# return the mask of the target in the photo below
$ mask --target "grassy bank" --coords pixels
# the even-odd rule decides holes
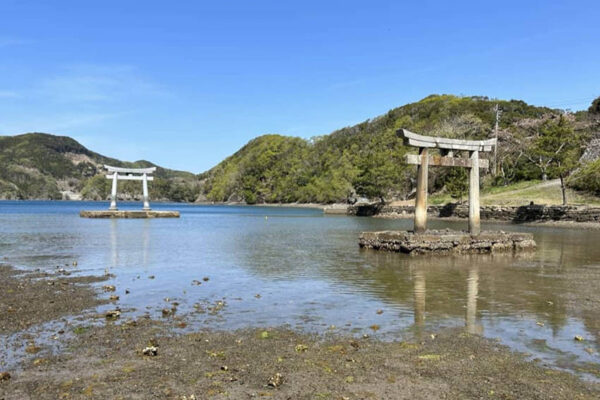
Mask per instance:
[[[480,201],[482,205],[509,205],[513,206],[528,205],[532,200],[535,204],[558,205],[562,204],[562,194],[559,180],[544,181],[524,181],[505,186],[489,187],[482,189]],[[578,205],[587,205],[600,206],[600,197],[567,189],[567,197],[569,204]],[[445,193],[430,195],[430,203],[438,205],[459,201]],[[465,193],[463,201],[467,201],[468,193]]]

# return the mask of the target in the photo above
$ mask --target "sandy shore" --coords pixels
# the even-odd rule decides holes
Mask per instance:
[[[74,323],[65,319],[63,326],[56,327],[55,340],[64,342],[63,351],[53,351],[48,343],[33,335],[23,336],[25,351],[17,365],[9,370],[0,367],[0,399],[188,399],[234,399],[257,398],[290,399],[429,399],[433,398],[462,399],[498,398],[505,399],[595,399],[600,397],[600,385],[582,381],[569,373],[543,368],[491,340],[468,334],[459,329],[422,333],[418,339],[408,342],[384,342],[367,337],[356,338],[331,334],[309,335],[282,328],[265,328],[229,332],[188,330],[185,314],[155,320],[147,318],[130,319],[124,313],[110,318],[82,319]],[[93,288],[91,283],[101,281],[103,277],[65,277],[63,271],[56,274],[24,274],[5,266],[0,269],[2,283],[0,322],[3,335],[13,336],[32,326],[48,321],[92,311],[95,306],[106,303],[111,292]]]

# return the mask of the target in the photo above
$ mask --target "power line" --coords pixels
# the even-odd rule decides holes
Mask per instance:
[[[502,111],[499,107],[498,103],[497,102],[494,108],[495,114],[495,134],[496,144],[494,147],[494,154],[493,175],[497,177],[497,156],[498,138],[499,122]]]

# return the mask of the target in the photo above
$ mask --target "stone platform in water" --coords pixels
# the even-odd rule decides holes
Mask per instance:
[[[87,218],[179,218],[180,215],[179,211],[166,211],[144,210],[82,210],[80,213],[80,217]]]
[[[466,232],[449,230],[431,230],[421,234],[408,231],[394,231],[364,232],[360,235],[359,244],[361,248],[366,248],[406,253],[411,255],[431,253],[439,254],[454,253],[485,253],[518,251],[534,249],[536,245],[532,234],[497,231],[485,231],[475,236]]]

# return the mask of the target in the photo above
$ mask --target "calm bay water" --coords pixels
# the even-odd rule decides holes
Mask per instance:
[[[82,219],[77,215],[81,209],[105,209],[109,204],[94,202],[18,202],[0,201],[0,260],[20,268],[54,270],[60,266],[77,273],[98,275],[108,272],[115,276],[109,283],[116,285],[120,307],[130,316],[147,313],[160,318],[162,308],[175,301],[180,303],[178,312],[193,312],[193,327],[228,329],[287,325],[293,328],[319,332],[331,331],[373,335],[386,339],[409,339],[443,327],[465,327],[466,331],[498,339],[505,344],[553,366],[590,376],[600,376],[600,308],[598,303],[600,284],[600,231],[506,225],[484,225],[485,229],[532,231],[538,244],[537,252],[520,255],[421,257],[361,250],[357,246],[358,233],[365,230],[410,229],[413,221],[323,215],[321,210],[271,207],[203,206],[175,204],[153,204],[155,209],[175,209],[181,211],[181,219],[131,220],[104,220]],[[198,307],[207,308],[219,301],[226,304],[221,313],[195,313]],[[431,221],[430,227],[462,229],[466,223]],[[121,204],[120,208],[139,208],[139,204]],[[575,335],[584,336],[585,342],[573,341]],[[77,267],[64,267],[74,261],[79,262]]]

